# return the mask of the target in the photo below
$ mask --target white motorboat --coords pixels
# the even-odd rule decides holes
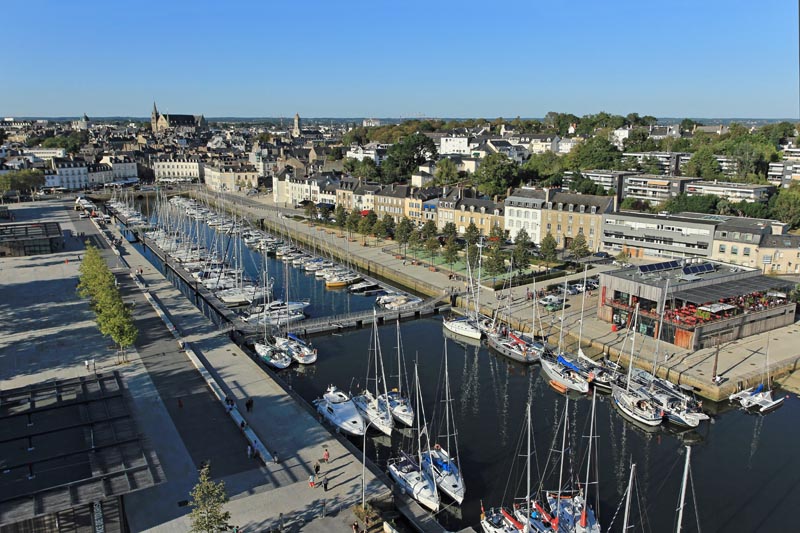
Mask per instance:
[[[350,396],[334,386],[330,386],[326,391],[323,397],[314,401],[317,410],[324,418],[349,435],[358,436],[363,436],[365,432],[365,424]]]

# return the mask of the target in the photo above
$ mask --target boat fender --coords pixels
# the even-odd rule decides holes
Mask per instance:
[[[434,448],[438,451],[441,450],[441,446],[439,444],[435,444]]]

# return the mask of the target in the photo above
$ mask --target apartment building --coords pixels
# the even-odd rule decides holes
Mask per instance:
[[[656,163],[660,169],[658,173],[662,175],[676,175],[680,173],[681,158],[687,156],[690,158],[692,154],[681,152],[624,152],[622,157],[636,160],[640,165],[648,161]]]
[[[204,172],[204,167],[203,163],[199,158],[193,157],[165,157],[157,159],[152,162],[154,174],[157,181],[193,181],[203,178]]]
[[[711,195],[719,197],[732,202],[767,202],[771,196],[775,193],[775,185],[769,185],[728,182],[715,181],[697,181],[685,184],[685,193],[690,196]]]
[[[480,197],[471,189],[465,189],[460,187],[452,190],[438,200],[437,209],[437,227],[440,232],[448,222],[454,223],[459,234],[463,234],[471,223],[475,224],[481,235],[489,235],[491,228],[495,226],[504,227],[503,211],[504,206],[484,197]]]
[[[569,248],[574,238],[582,234],[590,251],[595,252],[599,250],[601,245],[602,228],[604,215],[611,213],[615,210],[616,202],[615,197],[590,195],[568,192],[561,192],[554,189],[545,189],[545,199],[541,209],[541,228],[540,232],[542,240],[548,232],[554,237],[558,248],[563,249]],[[538,239],[536,243],[542,243]]]
[[[652,204],[658,204],[669,200],[680,194],[685,193],[687,184],[701,181],[701,179],[693,177],[663,176],[648,174],[633,174],[624,176],[623,181],[621,199],[631,198],[648,201]]]
[[[541,232],[542,207],[546,200],[547,194],[545,190],[532,187],[523,187],[514,190],[504,201],[505,210],[504,221],[504,228],[508,233],[510,239],[515,241],[520,230],[523,228],[533,243],[540,243],[543,236]]]
[[[405,215],[407,199],[411,192],[411,187],[407,185],[403,185],[391,184],[375,192],[373,196],[374,203],[373,208],[374,211],[380,219],[387,215],[391,216],[397,224]]]
[[[653,214],[633,212],[620,212],[605,214],[602,225],[601,249],[615,255],[622,252],[636,258],[649,257],[710,257],[712,252],[715,228],[725,217],[692,213],[681,213],[676,215],[664,214]]]
[[[240,163],[219,161],[213,164],[207,165],[204,170],[205,180],[206,186],[213,191],[237,191],[258,188],[258,178],[259,174],[256,168],[248,163]]]

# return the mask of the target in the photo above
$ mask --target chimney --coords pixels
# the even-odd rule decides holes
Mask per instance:
[[[551,188],[549,187],[544,187],[545,197],[545,202],[548,203],[551,201]]]

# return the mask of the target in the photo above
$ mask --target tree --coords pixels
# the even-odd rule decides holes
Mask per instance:
[[[459,177],[457,167],[453,160],[445,157],[438,161],[436,165],[435,176],[437,185],[447,185],[456,182]]]
[[[352,232],[358,231],[359,227],[362,217],[358,210],[354,209],[348,214],[346,222],[346,228],[348,232],[348,237],[352,237]]]
[[[416,258],[417,249],[418,249],[422,241],[420,232],[416,230],[412,230],[409,236],[408,244],[414,251],[414,257]]]
[[[800,185],[794,184],[790,188],[781,190],[774,202],[772,209],[772,216],[777,219],[790,225],[792,229],[800,227]]]
[[[580,259],[589,255],[590,251],[588,248],[586,239],[583,233],[578,233],[578,235],[572,239],[569,249],[572,254],[575,258]]]
[[[432,220],[428,220],[424,225],[421,231],[423,239],[428,239],[436,236],[437,232],[437,228],[436,223]]]
[[[663,203],[658,209],[672,213],[687,212],[714,214],[717,210],[717,204],[721,198],[713,195],[704,195],[692,196],[682,193]]]
[[[328,222],[330,217],[331,211],[329,206],[327,205],[322,205],[318,210],[318,218],[324,222]]]
[[[492,227],[488,240],[488,249],[485,256],[485,263],[487,272],[491,274],[497,274],[502,273],[505,269],[505,255],[502,249],[504,242],[504,233],[498,224]]]
[[[455,223],[451,222],[447,222],[444,226],[442,231],[442,235],[447,239],[454,238],[457,236],[457,229]]]
[[[452,235],[447,238],[443,252],[443,259],[449,266],[452,271],[452,266],[458,259],[459,246],[454,236]]]
[[[345,228],[347,221],[348,213],[342,204],[336,206],[334,213],[335,221],[335,225],[341,229]]]
[[[425,248],[429,255],[432,262],[433,262],[435,257],[438,253],[441,247],[439,242],[436,237],[429,237],[425,242]]]
[[[480,237],[480,232],[475,223],[471,221],[467,227],[464,233],[464,238],[467,244],[471,246],[476,244]]]
[[[343,159],[344,155],[343,148],[340,146],[334,146],[336,147],[332,147],[329,156],[330,160],[334,161],[338,161]]]
[[[22,170],[9,172],[5,174],[0,175],[0,191],[9,191],[11,190],[23,192],[29,192],[41,187],[45,184],[44,174],[38,169]]]
[[[686,118],[681,121],[680,126],[680,130],[683,132],[692,132],[696,126],[702,125],[702,124],[691,119]]]
[[[642,200],[630,197],[626,197],[621,203],[620,206],[620,210],[648,211],[649,211],[651,207],[649,202],[646,200]]]
[[[540,247],[541,254],[543,259],[549,262],[554,262],[557,257],[557,244],[555,239],[549,231],[542,240]]]
[[[430,158],[435,158],[437,154],[436,146],[432,139],[421,133],[414,133],[389,147],[386,158],[382,164],[382,178],[384,183],[392,183],[407,180],[420,165]]]
[[[375,161],[370,158],[365,158],[356,163],[352,172],[354,176],[361,178],[366,181],[374,181],[378,179],[380,175],[380,172]]]
[[[312,220],[316,219],[316,216],[318,212],[316,205],[310,201],[305,205],[304,210],[306,217]]]
[[[358,226],[358,232],[362,234],[363,238],[362,243],[366,245],[366,240],[368,235],[372,232],[374,225],[371,221],[370,218],[365,216],[360,219]]]
[[[530,247],[530,238],[524,227],[517,232],[515,239],[515,245],[512,254],[515,266],[516,264],[519,269],[526,269],[529,263]]]
[[[385,224],[383,219],[378,219],[372,228],[372,232],[377,238],[381,239],[385,239],[388,235],[386,229]]]
[[[413,231],[413,225],[411,221],[407,218],[403,217],[397,225],[395,233],[395,237],[400,245],[407,246],[410,236]]]
[[[191,499],[189,504],[192,508],[190,515],[192,533],[216,533],[228,530],[231,526],[227,523],[230,519],[230,512],[222,509],[228,500],[224,481],[215,482],[210,479],[210,466],[207,462],[200,471],[198,481],[190,493]]]
[[[609,169],[613,170],[621,167],[622,154],[609,140],[603,137],[597,136],[586,140],[585,142],[579,144],[569,153],[568,158],[571,167],[578,170],[589,169]]]
[[[474,174],[474,179],[480,191],[490,196],[504,194],[508,188],[516,184],[518,173],[518,166],[503,153],[494,153],[488,155],[482,162]]]
[[[686,165],[685,175],[699,177],[708,180],[718,179],[721,175],[721,171],[719,163],[710,147],[704,147],[697,150]]]
[[[564,158],[551,151],[547,151],[539,154],[534,154],[523,164],[522,169],[531,179],[538,180],[545,180],[550,179],[556,176],[562,176],[563,170]]]
[[[389,214],[385,214],[382,220],[383,228],[384,226],[385,236],[393,236],[395,233],[395,221],[393,216]]]
[[[647,174],[654,174],[656,175],[661,174],[662,171],[660,161],[655,157],[649,155],[644,157],[641,163],[641,171]]]

